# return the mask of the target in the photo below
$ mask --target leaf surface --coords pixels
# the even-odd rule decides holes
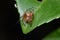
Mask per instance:
[[[55,19],[56,19],[60,17],[60,0],[43,0],[39,2],[37,0],[16,0],[16,3],[17,3],[17,8],[19,13],[20,13],[20,17],[25,13],[26,10],[32,10],[34,12],[34,18],[31,24],[25,23],[25,25],[24,25],[24,22],[21,20],[21,18],[20,18],[20,23],[21,23],[22,30],[24,34],[26,34],[28,33],[37,27],[45,23],[47,23]],[[33,10],[32,9],[33,9]]]

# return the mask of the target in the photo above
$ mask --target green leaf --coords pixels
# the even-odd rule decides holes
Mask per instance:
[[[60,28],[58,28],[58,29],[46,36],[43,40],[60,40]]]
[[[20,18],[20,22],[23,33],[26,34],[28,33],[37,27],[45,23],[47,23],[51,21],[60,17],[60,0],[43,0],[40,2],[39,2],[36,0],[16,0],[18,12],[20,13],[20,17],[22,16],[26,10],[30,10],[31,9],[32,10],[33,8],[34,12],[33,10],[34,14],[34,18],[31,24],[25,23],[25,26],[24,23],[21,19],[22,18]]]

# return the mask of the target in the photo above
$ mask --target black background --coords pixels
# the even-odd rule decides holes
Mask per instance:
[[[53,31],[57,29],[58,27],[59,29],[60,23],[60,18],[58,19],[56,19],[52,21],[47,24],[47,23],[42,25],[39,27],[35,29],[31,32],[26,35],[22,33],[21,27],[19,22],[17,22],[19,19],[19,14],[17,10],[14,6],[15,3],[17,3],[13,0],[1,0],[0,3],[0,40],[42,40],[42,38],[43,38]]]

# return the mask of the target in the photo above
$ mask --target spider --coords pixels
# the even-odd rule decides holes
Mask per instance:
[[[33,17],[34,16],[33,11],[28,11],[27,13],[27,11],[23,14],[22,19],[23,21],[27,23],[32,23]]]

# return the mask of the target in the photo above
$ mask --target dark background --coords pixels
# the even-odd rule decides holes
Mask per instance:
[[[17,22],[19,19],[19,14],[17,10],[14,6],[15,3],[17,3],[13,0],[3,0],[1,1],[0,2],[0,40],[42,40],[42,38],[43,38],[53,31],[57,29],[58,27],[59,29],[60,23],[60,18],[58,19],[56,19],[52,21],[47,24],[47,23],[42,25],[39,27],[35,29],[31,32],[26,35],[22,33],[21,27],[19,22]]]

